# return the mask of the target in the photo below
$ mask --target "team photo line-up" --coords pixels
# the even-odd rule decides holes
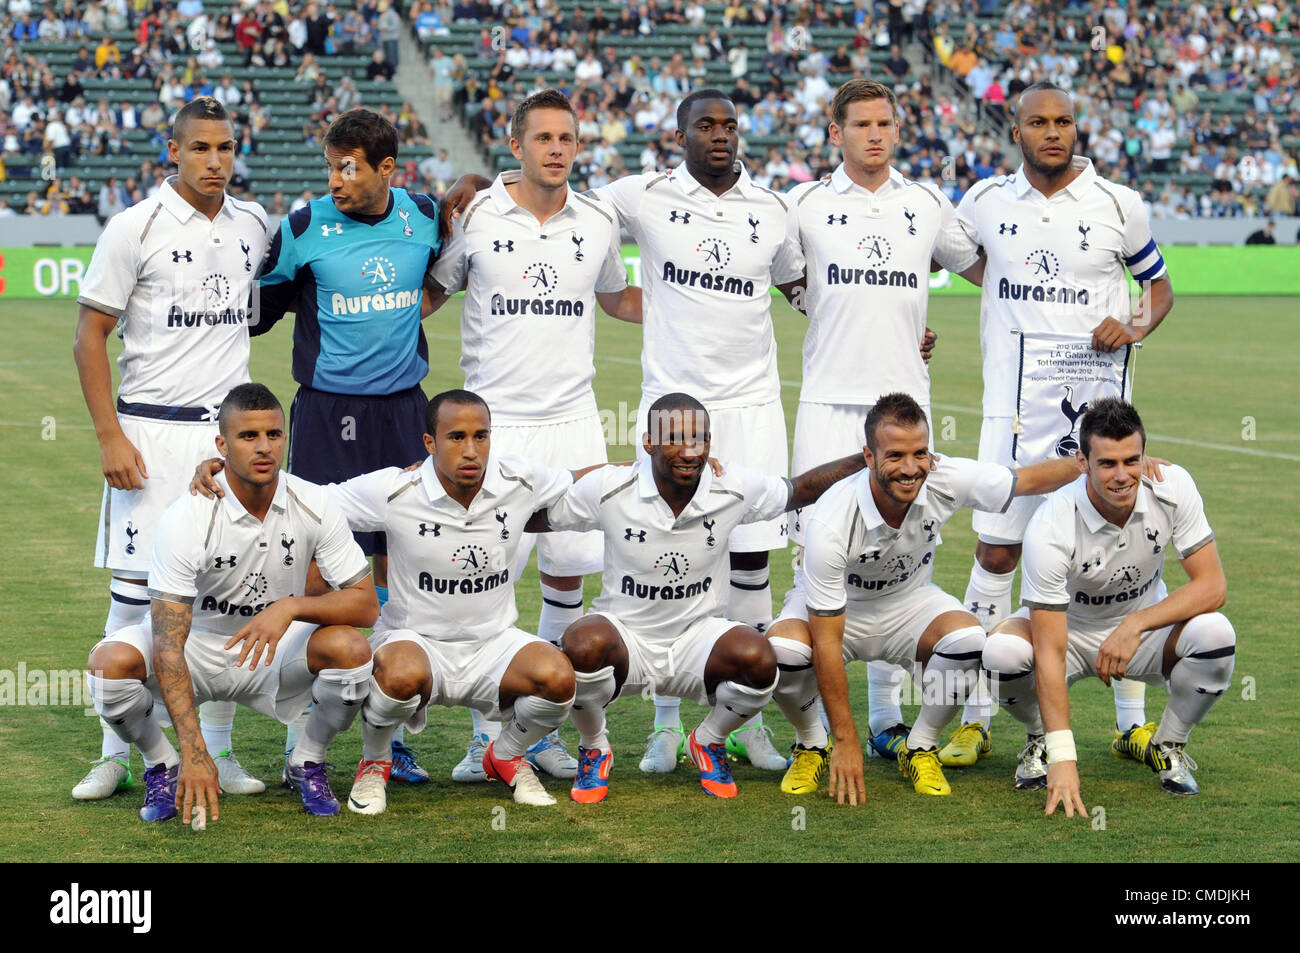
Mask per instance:
[[[1185,469],[1145,456],[1146,429],[1129,399],[1131,352],[1173,308],[1172,285],[1138,193],[1101,178],[1077,149],[1072,96],[1047,83],[1019,95],[1012,132],[1024,162],[1015,174],[980,181],[955,208],[935,185],[906,179],[890,164],[902,131],[892,90],[855,78],[836,91],[828,134],[844,159],[829,177],[780,194],[754,184],[738,160],[737,108],[722,91],[697,90],[677,106],[682,165],[577,194],[568,185],[579,142],[574,108],[558,90],[542,90],[519,103],[509,132],[517,170],[460,179],[441,202],[391,186],[399,139],[388,120],[360,106],[339,115],[323,139],[330,193],[271,225],[262,206],[226,194],[238,137],[221,102],[200,96],[177,111],[167,151],[177,170],[154,196],[109,219],[81,288],[74,354],[106,477],[94,565],[111,570],[109,612],[86,677],[102,727],[102,750],[72,797],[99,800],[131,787],[130,745],[145,759],[143,821],[217,819],[219,796],[265,790],[234,756],[233,713],[238,702],[288,725],[282,778],[312,815],[340,812],[325,771],[328,746],[361,715],[362,756],[346,803],[357,814],[385,812],[388,784],[428,782],[404,733],[423,729],[429,704],[470,709],[471,738],[453,781],[504,781],[519,804],[554,805],[538,774],[568,780],[576,803],[606,798],[614,761],[604,710],[619,697],[654,696],[655,717],[638,770],[666,774],[688,756],[709,796],[737,796],[729,759],[782,773],[780,790],[863,804],[863,755],[891,759],[919,795],[951,795],[944,769],[973,765],[990,752],[993,701],[1027,728],[1013,784],[1047,791],[1046,813],[1083,814],[1067,687],[1094,674],[1115,690],[1114,753],[1148,765],[1169,794],[1198,793],[1185,743],[1231,679],[1236,635],[1220,609],[1227,585],[1197,488]],[[984,396],[978,460],[933,454],[928,361],[936,338],[926,327],[930,272],[943,268],[980,287]],[[610,462],[593,386],[596,306],[643,329],[637,459]],[[770,315],[774,287],[809,320],[791,461]],[[428,352],[421,321],[459,292],[463,387],[425,399]],[[250,340],[293,311],[291,407],[249,377]],[[942,525],[967,506],[979,539],[963,600],[931,582]],[[518,629],[514,587],[536,546],[543,604],[536,634]],[[794,541],[794,584],[774,618],[767,554]],[[869,715],[863,740],[851,711],[845,665],[868,661]],[[790,755],[777,751],[761,711],[773,699],[796,733]],[[1167,685],[1170,700],[1158,722],[1146,720],[1144,682]],[[631,286],[620,252],[625,231],[640,249],[642,287]],[[1161,574],[1171,544],[1190,581],[1168,593]],[[909,671],[920,690],[920,711],[909,726],[899,704]],[[680,698],[708,708],[692,732],[681,725]],[[106,341],[122,336],[116,401]],[[583,576],[601,572],[601,590],[585,615]],[[571,719],[580,739],[575,759],[557,733]],[[1010,591],[1023,556],[1020,610]],[[202,325],[204,348],[182,332]]]

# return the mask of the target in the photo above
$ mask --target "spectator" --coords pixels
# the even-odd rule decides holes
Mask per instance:
[[[1274,234],[1274,222],[1270,220],[1265,223],[1264,227],[1251,233],[1245,240],[1245,245],[1276,245],[1276,240]]]
[[[374,81],[391,81],[394,74],[394,67],[386,58],[383,50],[377,48],[373,53],[371,61],[367,66],[366,73],[367,79]]]
[[[110,35],[105,35],[95,53],[95,63],[96,69],[102,72],[108,64],[117,65],[121,63],[121,52],[114,38]]]
[[[391,5],[389,0],[380,0],[378,7],[380,12],[376,25],[376,32],[386,61],[395,69],[399,62],[399,42],[402,23],[400,15]],[[391,79],[391,71],[387,79]]]

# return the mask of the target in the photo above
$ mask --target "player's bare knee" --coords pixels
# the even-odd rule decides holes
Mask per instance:
[[[531,674],[537,687],[536,694],[549,701],[556,702],[564,702],[574,697],[576,686],[573,666],[562,652],[556,650],[549,653],[534,663]]]
[[[371,661],[372,655],[369,644],[360,631],[350,626],[321,626],[311,637],[308,644],[309,664],[313,671],[324,669],[349,669],[362,666]]]
[[[87,668],[90,673],[105,679],[131,679],[145,681],[147,677],[147,668],[144,658],[136,648],[128,644],[120,642],[101,642],[93,648],[88,658]]]
[[[426,685],[431,679],[424,653],[411,643],[394,643],[383,647],[375,653],[373,676],[382,691],[394,700],[405,700],[420,694],[427,694]]]
[[[1022,547],[1020,544],[1008,545],[987,543],[981,540],[977,544],[975,556],[977,561],[981,567],[988,572],[999,574],[1006,574],[1014,571],[1019,561]]]
[[[576,671],[593,672],[609,664],[609,656],[617,644],[618,635],[605,619],[593,616],[587,616],[572,623],[566,630],[562,638],[563,653]]]
[[[748,627],[739,627],[728,632],[723,638],[727,640],[726,653],[727,660],[736,672],[732,680],[752,687],[767,687],[775,681],[777,673],[777,662],[776,653],[766,638]]]

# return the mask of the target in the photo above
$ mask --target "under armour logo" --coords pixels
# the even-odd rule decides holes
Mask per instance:
[[[880,557],[880,553],[879,550],[861,554],[858,557],[860,564],[864,564],[870,561],[878,561]]]
[[[419,523],[419,535],[422,537],[429,533],[436,537],[440,536],[440,524],[434,523],[432,527],[427,526],[424,522]]]
[[[1090,227],[1085,226],[1081,220],[1078,225],[1078,230],[1082,237],[1080,243],[1080,249],[1086,251],[1090,247],[1087,241],[1087,234],[1090,229]]]
[[[1014,223],[1010,224],[1002,223],[999,226],[999,234],[1008,234],[1015,235],[1017,231],[1018,225]]]
[[[130,555],[135,553],[134,538],[138,534],[139,530],[133,526],[132,522],[128,521],[125,530],[128,540],[125,549],[126,554]]]
[[[294,562],[292,551],[295,540],[287,537],[287,534],[282,533],[281,544],[285,551],[283,558],[283,565],[287,567],[292,566]]]
[[[748,219],[748,223],[751,228],[751,234],[750,239],[752,243],[759,243],[759,237],[757,233],[757,228],[760,223],[759,220],[749,214]]]
[[[584,238],[576,235],[572,235],[571,240],[575,246],[574,260],[580,262],[584,260],[584,256],[581,249]]]
[[[711,547],[715,546],[716,540],[712,532],[714,526],[716,522],[716,518],[713,520],[703,520],[703,526],[707,532],[706,544]]]
[[[787,537],[789,533],[789,528],[788,523],[784,522],[780,524],[778,536],[783,537]]]
[[[493,251],[499,253],[504,249],[507,253],[512,253],[514,249],[512,240],[504,241],[494,240],[493,245]]]
[[[1153,529],[1151,530],[1146,530],[1145,534],[1147,538],[1153,545],[1153,554],[1157,554],[1160,553],[1163,547],[1158,542],[1159,531]]]
[[[501,524],[500,537],[501,540],[505,540],[509,539],[509,532],[506,526],[506,521],[508,516],[507,512],[502,511],[495,514],[495,519]]]
[[[192,253],[188,250],[182,251],[174,250],[171,252],[173,263],[179,263],[183,259],[188,263],[192,263]]]
[[[1085,561],[1081,566],[1081,573],[1086,575],[1092,568],[1094,568],[1100,564],[1100,559],[1091,562]]]
[[[631,541],[634,537],[638,542],[645,543],[646,531],[644,530],[634,533],[630,527],[625,529],[625,541]]]
[[[669,221],[675,223],[679,221],[684,224],[689,224],[691,213],[689,212],[680,212],[676,210],[671,210]]]
[[[341,223],[337,223],[332,226],[324,223],[321,227],[323,237],[328,237],[333,230],[333,234],[341,235],[343,230]]]
[[[973,602],[970,606],[970,611],[976,615],[983,613],[991,617],[995,614],[996,608],[996,604],[991,604],[984,606],[977,602]]]
[[[215,569],[232,568],[236,567],[237,556],[233,554],[228,557],[217,557],[215,561]]]
[[[245,256],[244,268],[246,272],[251,270],[251,262],[249,257],[250,247],[244,240],[240,239],[240,247]]]
[[[403,231],[403,235],[410,238],[413,234],[413,231],[409,224],[410,212],[400,208],[398,210],[398,214],[404,224]]]
[[[827,224],[830,225],[836,224],[843,225],[847,225],[847,214],[842,214],[837,216],[833,214],[828,214]]]
[[[904,206],[903,212],[908,222],[908,231],[909,235],[916,235],[916,229],[913,222],[916,213],[913,213]]]

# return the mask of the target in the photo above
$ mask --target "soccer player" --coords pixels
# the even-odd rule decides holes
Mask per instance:
[[[424,441],[429,456],[415,472],[388,468],[330,487],[354,529],[387,532],[390,554],[390,594],[374,633],[376,671],[362,715],[363,753],[348,804],[353,812],[376,815],[386,810],[386,788],[392,766],[389,755],[393,729],[404,722],[421,731],[429,704],[468,707],[505,724],[480,757],[486,777],[507,783],[517,803],[540,806],[556,803],[538,781],[525,752],[560,726],[568,715],[574,696],[573,668],[554,645],[516,627],[515,580],[526,529],[534,512],[556,501],[572,484],[573,473],[494,452],[490,409],[479,395],[460,389],[436,395],[429,403]]]
[[[289,759],[288,778],[309,814],[332,815],[340,810],[326,777],[325,753],[334,737],[350,725],[366,696],[372,667],[370,646],[357,628],[374,624],[379,609],[366,560],[336,505],[323,489],[279,470],[286,440],[283,408],[268,389],[257,383],[234,387],[221,404],[216,445],[226,464],[219,501],[181,495],[158,521],[149,577],[151,618],[108,635],[90,654],[88,679],[97,712],[111,723],[124,742],[138,745],[147,765],[143,821],[166,821],[181,811],[189,824],[193,805],[215,820],[218,816],[218,774],[196,723],[194,705],[212,697],[240,703],[287,723],[314,701],[308,722]],[[314,597],[302,596],[313,559],[333,591]],[[156,702],[164,702],[181,746],[179,754],[162,733]]]
[[[570,101],[559,91],[545,88],[520,102],[513,116],[510,147],[522,168],[500,174],[488,190],[480,192],[454,226],[452,239],[430,272],[435,310],[454,292],[468,288],[461,310],[461,361],[466,389],[482,396],[493,409],[492,443],[497,456],[518,455],[552,466],[575,469],[606,462],[605,436],[592,389],[596,301],[613,317],[640,322],[641,289],[628,286],[617,221],[610,210],[570,189],[567,181],[578,149],[577,118]],[[582,576],[601,569],[602,542],[598,533],[557,533],[522,537],[514,578],[521,574],[536,541],[543,599],[537,635],[557,645],[566,627],[583,614]],[[501,729],[473,708],[474,734],[465,757],[452,771],[453,781],[485,780],[482,754]],[[554,732],[528,751],[531,763],[555,777],[572,778],[578,766]]]
[[[1018,348],[1012,330],[1091,333],[1093,348],[1123,360],[1124,345],[1145,339],[1173,307],[1172,286],[1138,192],[1100,178],[1088,158],[1074,155],[1077,138],[1074,101],[1069,93],[1048,83],[1035,83],[1018,98],[1013,131],[1024,161],[1017,173],[980,182],[966,193],[958,208],[959,221],[985,252],[981,314],[984,392],[979,460],[1010,465],[1016,411]],[[979,539],[964,602],[989,631],[1009,613],[1011,588],[1027,523],[1038,501],[1020,499],[1004,514],[976,513],[972,522]],[[1125,680],[1116,687],[1116,735],[1138,726],[1148,738],[1155,725],[1145,724],[1142,683]],[[1130,315],[1126,269],[1145,289],[1136,314]]]
[[[839,86],[831,103],[830,140],[842,153],[842,161],[829,178],[794,186],[787,197],[798,218],[799,236],[807,266],[802,307],[810,321],[804,342],[802,384],[796,420],[792,467],[797,472],[862,448],[863,422],[880,395],[899,392],[913,396],[930,422],[930,380],[924,352],[931,263],[972,277],[980,250],[961,228],[948,198],[935,186],[906,179],[890,164],[900,136],[896,98],[888,86],[856,77]],[[909,734],[898,701],[905,670],[882,660],[868,662],[869,704],[869,755],[894,760]],[[944,764],[972,764],[991,747],[988,734],[990,714],[985,689],[978,705],[968,701],[963,723],[939,757]],[[803,513],[795,511],[790,536],[797,546],[803,545]],[[796,574],[802,557],[796,550]]]
[[[103,635],[143,622],[149,606],[147,579],[155,526],[164,509],[182,492],[196,463],[210,454],[216,431],[216,408],[232,386],[248,380],[249,330],[254,275],[267,247],[267,218],[262,206],[226,195],[238,142],[233,123],[220,101],[201,95],[182,107],[175,116],[167,153],[178,168],[153,197],[108,220],[81,286],[74,353],[83,394],[99,441],[105,482],[94,565],[111,570],[109,611]],[[252,794],[264,790],[264,783],[248,774],[233,755],[231,733],[234,705],[213,701],[201,708],[203,734],[227,794]],[[78,800],[98,800],[132,784],[128,746],[104,722],[101,756],[71,794]],[[106,342],[116,328],[122,337],[121,382],[115,406]]]
[[[868,469],[828,490],[806,520],[804,564],[798,584],[789,592],[770,639],[782,671],[775,698],[797,732],[794,759],[782,782],[782,791],[793,794],[814,793],[829,766],[831,795],[854,806],[863,800],[863,754],[850,709],[845,663],[883,659],[900,666],[921,665],[923,700],[917,720],[904,737],[894,759],[917,793],[941,796],[951,794],[936,748],[939,733],[975,686],[985,635],[974,616],[930,580],[943,526],[961,506],[995,512],[1005,510],[1014,498],[1044,493],[1066,484],[1076,472],[1071,460],[1048,461],[1022,470],[955,457],[934,461],[925,409],[908,394],[881,395],[866,416],[864,456]],[[816,710],[820,692],[837,742],[833,747]]]
[[[726,739],[769,701],[776,685],[777,659],[766,638],[749,625],[725,617],[726,604],[720,591],[730,534],[739,524],[773,520],[794,507],[811,504],[831,484],[862,468],[860,453],[791,479],[724,462],[721,476],[705,470],[711,442],[710,415],[699,400],[677,392],[658,398],[649,408],[642,456],[630,472],[610,467],[584,477],[544,514],[547,526],[559,530],[603,530],[605,552],[602,590],[591,613],[571,625],[563,636],[563,650],[573,664],[578,685],[572,715],[580,734],[579,769],[570,793],[573,800],[590,804],[605,798],[613,759],[603,710],[616,697],[653,689],[711,706],[708,714],[687,740],[705,792],[726,799],[739,793],[727,763]]]
[[[1000,705],[1026,726],[1029,737],[1014,778],[1017,789],[1047,788],[1047,815],[1062,803],[1066,816],[1087,813],[1081,797],[1075,745],[1070,726],[1068,688],[1093,673],[1104,682],[1135,679],[1169,686],[1169,701],[1154,735],[1132,729],[1121,734],[1122,751],[1159,774],[1163,791],[1193,796],[1199,789],[1190,771],[1197,766],[1184,749],[1192,728],[1201,722],[1231,682],[1237,637],[1231,624],[1218,610],[1225,602],[1226,581],[1202,501],[1190,474],[1172,465],[1158,486],[1142,476],[1146,434],[1137,410],[1123,400],[1108,398],[1093,403],[1081,418],[1077,459],[1082,476],[1048,497],[1029,521],[1025,539],[1021,610],[994,629],[982,655]],[[1164,561],[1172,548],[1190,580],[1170,593],[1163,579]]]
[[[419,384],[428,372],[427,344],[421,325],[423,277],[442,246],[438,233],[436,204],[427,196],[388,186],[398,155],[398,133],[391,123],[375,112],[359,107],[341,113],[328,127],[323,143],[330,193],[281,220],[260,274],[261,320],[250,330],[255,336],[267,332],[288,311],[294,310],[293,376],[300,386],[290,409],[289,471],[318,484],[336,482],[386,466],[405,466],[424,455],[421,433],[427,400]],[[386,599],[386,550],[382,534],[362,534],[357,541],[374,560],[375,577],[381,603]],[[395,778],[416,784],[429,779],[404,743],[394,741]]]

